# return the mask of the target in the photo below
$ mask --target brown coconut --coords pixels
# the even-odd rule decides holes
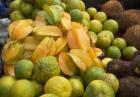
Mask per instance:
[[[134,25],[139,24],[140,24],[140,10],[132,9],[131,10],[127,10],[123,12],[120,16],[119,21],[120,28],[122,31],[126,31],[127,28]]]
[[[128,43],[129,44],[134,46],[140,49],[140,25],[136,25],[132,26],[128,28],[123,36],[123,37]]]
[[[103,11],[111,18],[118,19],[120,15],[124,10],[123,6],[122,5],[119,1],[115,0],[111,0],[107,2],[101,6],[102,11]]]

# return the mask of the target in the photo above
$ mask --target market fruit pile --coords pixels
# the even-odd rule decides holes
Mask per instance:
[[[2,58],[4,62],[4,72],[6,76],[0,77],[0,94],[3,97],[114,97],[117,92],[119,88],[119,81],[116,75],[106,72],[104,68],[107,68],[110,61],[115,60],[122,58],[126,60],[132,60],[132,58],[137,49],[131,45],[127,45],[127,42],[123,38],[119,37],[115,37],[115,33],[118,31],[119,27],[118,22],[112,19],[108,19],[106,14],[102,11],[98,11],[93,7],[86,9],[83,1],[79,0],[61,0],[63,1],[55,0],[35,0],[35,3],[31,0],[15,0],[10,4],[10,8],[13,10],[10,17],[12,21],[8,27],[8,33],[9,37],[6,42],[3,48],[2,53]]]

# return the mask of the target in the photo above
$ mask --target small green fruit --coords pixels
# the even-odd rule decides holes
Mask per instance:
[[[94,19],[98,20],[102,22],[103,22],[107,19],[107,15],[103,12],[99,11],[101,12],[97,12],[94,16]]]
[[[126,41],[122,38],[115,38],[112,43],[112,45],[117,46],[120,50],[124,49],[127,45]]]

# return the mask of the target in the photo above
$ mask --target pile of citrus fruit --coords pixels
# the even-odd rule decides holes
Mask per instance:
[[[12,21],[9,26],[8,29],[9,38],[3,48],[2,56],[4,63],[4,69],[5,75],[0,80],[0,95],[3,97],[114,97],[119,87],[119,82],[116,76],[110,73],[106,73],[104,69],[109,61],[123,57],[124,58],[130,60],[137,49],[131,46],[127,46],[127,44],[125,40],[121,38],[115,38],[114,33],[118,32],[119,25],[115,20],[111,19],[107,19],[107,15],[103,11],[98,11],[93,7],[86,9],[83,1],[79,0],[34,0],[13,0],[10,5],[12,12],[10,17]],[[98,57],[105,53],[106,56],[103,60]]]

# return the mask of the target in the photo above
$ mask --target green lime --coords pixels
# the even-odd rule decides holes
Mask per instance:
[[[122,54],[123,58],[128,60],[132,60],[134,53],[138,51],[137,50],[136,48],[132,46],[129,46],[123,49]]]
[[[103,30],[99,33],[102,34],[108,34],[110,37],[112,42],[114,39],[114,35],[111,31],[107,30]]]
[[[107,19],[107,15],[103,12],[99,11],[101,12],[97,12],[94,16],[94,19],[98,20],[102,22],[103,22]]]
[[[32,16],[31,14],[32,19],[35,19],[37,15],[37,13],[41,10],[37,9],[34,9],[32,12]]]
[[[117,46],[120,50],[124,49],[127,45],[126,41],[124,40],[126,39],[120,38],[115,38],[112,43],[112,45]]]
[[[33,65],[32,61],[24,59],[23,59],[19,61],[15,64],[14,70],[15,74],[18,79],[29,79],[33,76],[32,75],[34,68],[34,63]]]
[[[62,2],[60,6],[65,10],[66,10],[66,4]]]
[[[22,15],[21,11],[17,10],[15,11],[13,11],[10,15],[10,19],[13,21],[17,20],[21,20],[25,18],[23,14]]]
[[[110,19],[106,20],[103,24],[103,29],[105,30],[109,30],[114,33],[116,33],[118,31],[119,27],[118,22],[117,21],[112,19]]]
[[[87,85],[91,82],[91,81],[99,79],[102,79],[106,73],[105,70],[99,67],[93,67],[89,69],[85,72],[84,72],[82,76],[84,80],[86,86]]]
[[[84,91],[84,87],[81,81],[77,78],[70,78],[69,80],[71,84],[72,88],[72,93],[71,97],[81,97],[83,95]]]
[[[70,16],[71,14],[72,21],[79,21],[77,22],[82,21],[83,17],[82,12],[78,9],[74,9],[70,11]]]
[[[32,4],[28,3],[23,3],[22,1],[20,9],[22,13],[26,16],[28,16],[32,13],[33,9],[33,8]]]
[[[59,97],[54,94],[44,94],[38,97]]]
[[[89,21],[90,20],[90,16],[86,11],[82,11],[83,19],[85,19]]]
[[[91,7],[87,9],[87,11],[92,19],[93,17],[94,19],[94,15],[97,13],[97,9],[93,7]]]
[[[100,33],[98,34],[97,35],[97,39],[96,46],[103,49],[109,47],[111,44],[111,39],[109,35],[110,34],[104,34]]]
[[[107,57],[110,57],[114,59],[118,59],[121,58],[121,52],[119,48],[115,46],[111,46],[107,48],[105,53]]]
[[[102,23],[98,20],[91,20],[90,23],[90,30],[96,33],[100,33],[98,32],[102,31],[103,25],[102,27]]]
[[[89,21],[85,19],[83,19],[82,22],[83,25],[86,26],[89,30],[89,25],[90,27],[89,22]]]
[[[21,9],[20,8],[20,7],[22,0],[14,0],[10,3],[9,8],[13,11]]]

